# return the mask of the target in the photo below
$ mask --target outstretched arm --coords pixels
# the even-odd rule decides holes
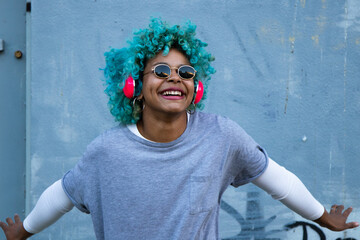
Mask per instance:
[[[279,200],[285,205],[298,214],[307,219],[314,221],[320,225],[334,231],[341,231],[350,228],[358,227],[359,223],[355,222],[346,223],[348,217],[352,209],[350,208],[343,212],[344,207],[334,208],[328,213],[324,208],[312,195],[296,175],[282,167],[272,160],[270,158],[268,167],[263,174],[253,181],[253,183],[264,190],[274,198],[274,199]]]
[[[61,184],[61,180],[59,180],[45,190],[40,197],[35,207],[22,223],[19,217],[15,215],[15,223],[9,218],[6,219],[8,225],[5,223],[1,223],[1,226],[4,231],[6,235],[8,240],[13,239],[25,239],[32,235],[41,231],[55,222],[62,216],[73,208],[73,204],[64,191]],[[15,238],[11,237],[15,235]]]

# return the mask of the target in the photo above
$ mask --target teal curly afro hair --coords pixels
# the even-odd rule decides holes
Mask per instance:
[[[191,65],[196,69],[197,73],[194,79],[195,85],[200,79],[204,86],[204,94],[202,100],[195,106],[189,106],[189,110],[195,110],[195,108],[203,109],[203,100],[206,99],[208,83],[215,70],[210,64],[215,58],[204,49],[207,44],[196,38],[196,26],[188,20],[183,26],[177,25],[170,26],[167,22],[163,21],[159,18],[152,18],[148,28],[136,30],[132,41],[128,41],[128,47],[120,49],[112,49],[105,53],[106,65],[104,69],[106,87],[105,92],[109,98],[108,104],[110,109],[111,114],[115,117],[115,120],[124,124],[135,123],[141,118],[141,106],[137,104],[133,104],[133,99],[128,99],[123,93],[122,89],[128,76],[131,75],[135,81],[136,86],[135,91],[135,96],[139,95],[142,89],[142,76],[145,66],[147,60],[156,56],[162,50],[165,57],[168,54],[171,48],[176,48],[185,54],[189,60]]]

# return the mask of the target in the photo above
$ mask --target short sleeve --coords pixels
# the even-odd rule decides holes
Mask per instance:
[[[236,187],[243,185],[250,182],[262,174],[265,170],[268,164],[268,159],[266,151],[250,136],[236,123],[228,119],[225,126],[223,131],[226,131],[228,136],[230,148],[230,159],[228,159],[228,173],[232,179],[231,184]]]
[[[62,181],[62,186],[65,192],[74,205],[81,211],[88,214],[90,213],[84,202],[84,193],[83,189],[84,183],[84,179],[82,179],[83,173],[82,174],[83,165],[84,165],[82,161],[80,161],[74,168],[70,170],[63,176]]]
[[[100,142],[96,138],[87,148],[87,149],[80,160],[73,169],[69,170],[62,178],[62,185],[65,192],[70,199],[77,208],[81,211],[89,214],[90,212],[89,203],[94,190],[97,188],[94,183],[97,176],[97,165],[103,154],[102,154]]]
[[[268,165],[268,157],[266,151],[258,145],[252,149],[251,153],[243,157],[245,158],[241,158],[242,166],[239,167],[239,169],[238,173],[235,177],[233,182],[230,184],[234,186],[234,187],[238,187],[245,184],[250,182],[260,176],[266,169]]]

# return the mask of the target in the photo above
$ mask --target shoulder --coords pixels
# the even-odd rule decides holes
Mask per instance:
[[[193,128],[197,134],[211,135],[214,137],[224,137],[231,141],[235,140],[235,139],[239,140],[240,139],[247,138],[248,136],[242,127],[238,123],[227,117],[218,115],[217,114],[198,112],[193,115],[194,117]]]
[[[117,141],[121,139],[121,136],[123,136],[123,129],[127,127],[126,126],[120,125],[115,127],[114,127],[103,132],[94,139],[88,145],[86,149],[86,152],[94,153],[95,152],[100,152],[104,151],[112,145]]]
[[[243,131],[243,130],[239,124],[233,120],[225,116],[217,115],[218,114],[199,112],[194,113],[195,123],[198,125],[202,125],[207,128],[214,128],[218,130],[219,131],[227,132],[228,131],[232,131],[236,130]]]
[[[201,121],[203,123],[213,123],[226,121],[231,120],[228,118],[227,117],[212,113],[203,112],[197,111],[199,112],[195,112],[192,116],[199,121]]]

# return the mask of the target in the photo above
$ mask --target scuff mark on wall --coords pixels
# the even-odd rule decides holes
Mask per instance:
[[[41,181],[41,178],[38,173],[41,168],[43,164],[43,162],[39,155],[36,153],[34,153],[31,158],[31,180],[30,184],[31,186],[35,186],[39,185]],[[36,202],[39,196],[39,195],[33,193],[33,191],[31,190],[31,193],[30,191],[29,196],[31,196],[31,202],[34,203]],[[33,187],[30,188],[32,189],[33,188]]]
[[[227,82],[231,81],[232,78],[233,80],[232,69],[229,69],[231,68],[225,66],[223,72],[224,70],[224,75],[223,77],[224,81],[228,81]]]
[[[291,37],[289,37],[289,41],[291,45],[291,51],[292,49],[291,53],[294,53],[294,49],[295,37],[293,36]]]
[[[286,41],[284,26],[284,25],[280,23],[275,19],[269,19],[256,31],[259,36],[264,38],[268,41],[272,43],[277,43],[284,44]]]
[[[234,24],[229,18],[225,17],[224,16],[224,21],[227,22],[228,26],[232,29],[231,30],[234,34],[239,45],[241,50],[245,56],[246,60],[249,62],[250,66],[254,72],[255,72],[257,77],[261,79],[264,79],[264,76],[260,69],[257,66],[248,53],[246,48],[236,28]]]
[[[300,0],[301,5],[304,9],[306,5],[306,0]]]
[[[319,43],[319,35],[315,35],[310,38],[314,41],[315,45],[318,45]]]
[[[322,8],[324,9],[327,8],[326,0],[321,0],[322,4]]]
[[[351,28],[356,31],[360,31],[360,1],[356,0],[346,0],[348,1],[344,1],[345,12],[343,16],[343,21],[340,22],[336,25],[343,28]]]
[[[327,23],[327,17],[325,16],[320,16],[316,17],[316,22],[318,27],[319,27],[322,31]]]
[[[260,40],[259,41],[259,36],[256,31],[255,31],[250,27],[249,26],[249,31],[254,40],[255,40],[257,48],[261,51],[264,62],[267,70],[269,74],[265,74],[268,75],[275,76],[275,74],[271,65],[271,60],[267,57],[266,50],[266,45],[264,48],[263,46]]]
[[[287,77],[286,86],[286,94],[284,110],[284,114],[288,113],[287,112],[288,101],[289,97],[289,93],[290,89],[289,88],[290,82],[292,79],[292,58],[293,60],[292,54],[294,54],[294,49],[295,37],[289,37],[290,46],[291,50],[291,54],[289,58],[288,79]]]
[[[284,114],[288,113],[287,112],[288,102],[289,98],[289,94],[290,88],[289,90],[290,83],[292,80],[294,56],[295,46],[295,28],[297,20],[297,3],[295,3],[294,10],[293,20],[292,25],[292,36],[289,37],[290,47],[290,52],[289,59],[288,76],[286,82],[286,93],[284,110]]]
[[[345,19],[344,36],[344,43],[345,47],[344,60],[344,75],[343,79],[344,83],[343,100],[343,111],[346,112],[346,94],[347,76],[347,46],[348,28],[348,10],[347,1],[345,1],[344,12],[345,10]]]

